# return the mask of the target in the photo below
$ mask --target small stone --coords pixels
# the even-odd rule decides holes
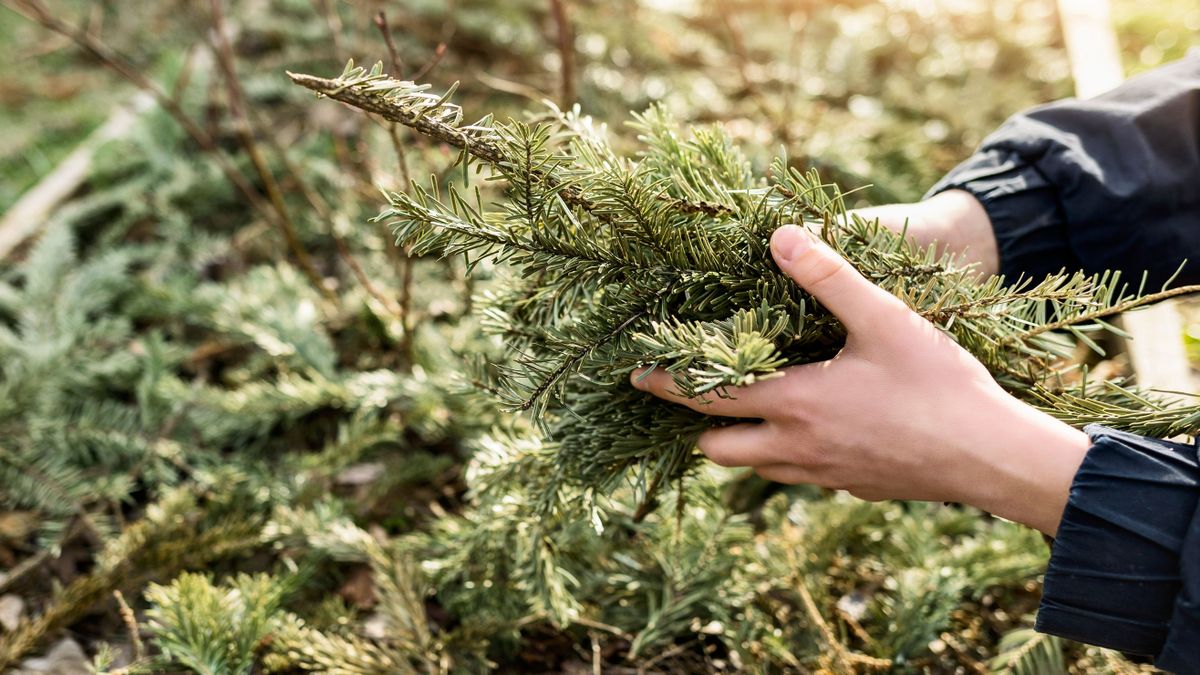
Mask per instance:
[[[0,512],[0,540],[17,541],[23,540],[37,528],[39,524],[37,516],[33,512],[15,511]]]
[[[339,473],[336,478],[336,483],[340,485],[354,486],[371,484],[375,482],[383,475],[385,468],[383,464],[379,463],[364,463],[351,466]]]
[[[387,618],[377,612],[367,619],[363,624],[362,632],[364,636],[370,639],[383,639],[387,637],[389,631]]]
[[[858,591],[853,591],[839,598],[837,604],[837,608],[842,611],[845,615],[855,621],[861,621],[868,609],[866,598]]]
[[[74,675],[91,672],[87,658],[83,650],[79,644],[70,638],[65,638],[55,644],[44,657],[32,658],[22,663],[21,668],[17,673],[23,675],[45,674],[56,675]]]
[[[24,612],[25,604],[24,600],[19,596],[11,594],[0,596],[0,628],[7,632],[11,632],[17,627]]]

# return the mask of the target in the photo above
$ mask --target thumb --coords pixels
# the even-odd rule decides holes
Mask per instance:
[[[852,332],[867,330],[872,325],[878,325],[881,313],[890,313],[905,307],[901,301],[864,278],[859,272],[835,251],[802,226],[786,225],[774,231],[771,240],[772,254],[780,269],[830,311]]]

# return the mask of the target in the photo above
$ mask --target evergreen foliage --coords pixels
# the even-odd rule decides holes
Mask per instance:
[[[681,13],[638,2],[569,2],[578,57],[577,100],[604,120],[661,100],[630,127],[608,130],[564,104],[524,123],[494,122],[552,91],[569,104],[551,46],[557,32],[546,1],[412,0],[386,7],[396,59],[410,78],[476,75],[454,97],[496,115],[469,126],[449,97],[372,72],[347,71],[337,93],[429,138],[310,101],[279,75],[282,69],[325,71],[349,54],[383,53],[373,4],[281,0],[225,4],[251,134],[266,165],[259,174],[228,111],[228,77],[212,71],[211,4],[174,2],[133,12],[59,0],[48,3],[127,56],[211,134],[217,149],[204,149],[160,109],[144,113],[128,137],[101,148],[83,186],[54,212],[37,242],[0,260],[0,591],[27,599],[21,625],[0,635],[0,670],[18,666],[65,633],[84,644],[98,672],[474,673],[479,672],[983,672],[990,661],[1018,667],[1025,634],[998,643],[1034,607],[1046,548],[1035,532],[956,506],[863,502],[801,486],[788,488],[695,462],[689,438],[710,422],[630,389],[624,377],[639,362],[671,369],[683,389],[712,395],[837,350],[842,328],[771,266],[764,242],[776,224],[802,220],[817,226],[863,270],[968,345],[1013,390],[1076,423],[1105,419],[1146,433],[1191,431],[1196,420],[1113,384],[1055,372],[1073,340],[1092,337],[1109,307],[1136,304],[1116,280],[1067,279],[1016,289],[966,283],[969,274],[843,212],[886,193],[912,198],[1014,108],[1065,93],[1065,63],[1043,14],[955,8],[932,19],[922,9],[869,3],[770,3],[706,0]],[[2,204],[39,177],[123,91],[76,56],[0,12],[5,55],[22,64],[0,88],[5,102],[44,99],[0,114],[15,127],[0,155]],[[273,179],[316,274],[311,277],[259,204]],[[386,217],[410,248],[392,247],[384,225],[366,226],[373,186],[396,187],[408,173],[435,178],[389,198]],[[1137,672],[1118,655],[1055,640],[1066,666],[1084,672]],[[811,166],[849,186],[867,174],[882,187],[845,194],[798,167]],[[930,91],[972,91],[979,107],[904,89],[917,72]],[[53,93],[84,72],[86,91],[65,107]],[[784,143],[794,155],[764,162],[757,143]],[[667,110],[686,119],[728,119],[728,126],[676,126]],[[222,157],[248,178],[249,196],[228,180]],[[537,416],[499,414],[493,396]],[[445,147],[458,148],[462,165],[447,171]],[[994,49],[995,68],[977,63]]]
[[[461,255],[470,268],[483,262],[502,263],[513,272],[480,303],[485,328],[504,339],[510,357],[486,372],[485,386],[513,411],[530,410],[551,444],[546,491],[569,484],[606,494],[635,472],[647,501],[656,488],[679,478],[693,465],[695,436],[713,421],[628,387],[626,379],[639,365],[667,369],[682,396],[729,396],[728,389],[773,376],[781,367],[829,358],[839,349],[845,333],[838,322],[775,267],[767,249],[770,233],[783,223],[809,222],[865,275],[952,336],[991,370],[999,382],[1028,401],[1061,393],[1061,359],[1071,354],[1068,334],[1099,350],[1090,335],[1112,328],[1102,317],[1163,297],[1133,292],[1116,276],[1062,275],[1008,285],[999,277],[976,284],[972,272],[929,250],[915,250],[903,237],[848,213],[840,189],[777,158],[761,178],[718,126],[682,131],[661,108],[652,108],[633,122],[642,147],[633,158],[612,149],[604,130],[577,112],[552,112],[532,122],[493,123],[492,116],[464,125],[462,109],[424,87],[385,76],[380,63],[369,71],[352,63],[334,80],[292,74],[297,83],[458,147],[465,183],[472,158],[480,160],[504,183],[507,198],[491,209],[466,185],[421,187],[388,194],[389,205],[377,218],[392,225],[399,243],[420,254]],[[1122,421],[1093,415],[1094,422]]]
[[[148,628],[163,653],[164,660],[182,665],[197,673],[205,675],[249,673],[254,665],[258,645],[274,627],[272,621],[286,589],[276,579],[266,575],[240,575],[231,580],[227,586],[219,588],[204,574],[183,573],[166,586],[151,584],[144,595],[151,606],[147,612]]]
[[[1001,675],[1036,675],[1042,673],[1062,672],[1066,670],[1061,639],[1053,636],[1038,633],[1030,629],[1019,629],[1004,636],[999,645],[1000,652],[991,662],[992,672]]]

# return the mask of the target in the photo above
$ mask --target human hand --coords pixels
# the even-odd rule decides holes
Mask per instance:
[[[843,351],[828,361],[785,368],[781,376],[727,391],[729,398],[688,399],[675,394],[671,375],[663,370],[633,373],[634,386],[706,414],[763,420],[710,429],[699,437],[699,449],[713,461],[724,466],[749,466],[766,479],[787,483],[807,483],[844,490],[867,500],[908,499],[964,502],[1054,535],[1066,501],[1071,481],[1090,443],[1085,434],[1009,396],[992,378],[985,368],[946,334],[907,307],[902,301],[870,283],[836,252],[802,227],[784,226],[775,232],[770,245],[778,266],[840,319],[849,334]]]
[[[954,253],[962,264],[974,264],[981,277],[988,277],[999,272],[998,247],[989,216],[977,199],[968,192],[961,190],[948,190],[923,201],[910,204],[895,204],[859,209],[851,212],[867,220],[878,219],[881,225],[896,232],[904,231],[921,248],[937,243],[940,251]]]

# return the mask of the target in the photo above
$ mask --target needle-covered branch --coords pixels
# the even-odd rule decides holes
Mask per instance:
[[[350,65],[336,80],[291,74],[300,85],[403,125],[462,150],[462,161],[483,161],[504,186],[505,197],[493,204],[465,185],[414,187],[409,193],[392,193],[379,219],[392,225],[398,242],[422,254],[462,255],[471,267],[486,259],[511,271],[482,301],[485,327],[508,343],[509,360],[493,364],[477,379],[515,410],[528,410],[553,440],[554,490],[565,483],[598,489],[610,487],[636,467],[656,486],[682,475],[693,462],[695,436],[712,422],[702,415],[654,399],[629,387],[625,378],[639,365],[666,368],[681,394],[728,396],[730,389],[774,376],[780,368],[829,358],[839,350],[846,336],[838,320],[776,267],[769,253],[770,234],[781,224],[807,222],[867,277],[959,341],[1014,393],[1035,402],[1062,388],[1059,367],[1077,340],[1097,349],[1093,334],[1113,328],[1103,318],[1159,298],[1132,293],[1117,275],[1063,275],[1013,284],[997,277],[979,283],[974,272],[933,251],[914,247],[906,237],[849,213],[842,190],[780,157],[760,176],[719,126],[681,130],[664,110],[655,107],[634,120],[641,149],[626,157],[614,150],[604,130],[577,112],[552,110],[534,121],[497,123],[490,116],[464,127],[462,109],[424,86],[389,78],[378,65],[370,71]]]

